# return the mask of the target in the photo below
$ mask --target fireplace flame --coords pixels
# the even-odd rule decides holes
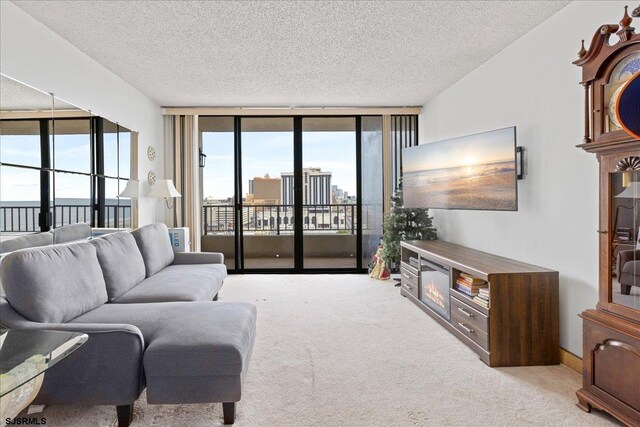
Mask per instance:
[[[431,281],[426,288],[426,297],[428,298],[436,304],[442,309],[446,309],[444,301],[444,297],[442,293],[438,291],[438,290],[433,281]]]

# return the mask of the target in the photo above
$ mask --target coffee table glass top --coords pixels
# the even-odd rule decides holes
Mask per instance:
[[[38,376],[79,348],[88,338],[87,334],[68,332],[43,330],[39,331],[31,330],[12,330],[0,329],[0,396],[7,394]]]

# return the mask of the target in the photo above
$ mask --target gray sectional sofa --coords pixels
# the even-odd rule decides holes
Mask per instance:
[[[59,227],[47,232],[29,234],[17,237],[4,241],[0,241],[0,254],[8,253],[18,250],[27,248],[45,246],[89,239],[92,234],[92,229],[90,225],[83,223],[78,223]]]
[[[0,327],[15,329],[47,329],[82,332],[89,335],[88,343],[48,371],[35,404],[117,405],[119,426],[129,425],[134,403],[146,387],[148,403],[168,404],[222,402],[225,423],[233,423],[255,338],[256,308],[250,304],[235,302],[213,302],[227,274],[222,255],[214,253],[174,253],[169,241],[167,228],[162,224],[152,224],[130,232],[118,232],[85,242],[26,249],[7,254],[0,264],[0,275],[6,296],[0,299]]]

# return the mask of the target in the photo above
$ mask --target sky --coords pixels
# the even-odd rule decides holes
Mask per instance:
[[[354,132],[303,132],[303,167],[318,167],[325,171],[333,172],[331,183],[353,195],[356,193],[356,144]],[[262,177],[268,173],[272,178],[280,177],[281,172],[293,172],[293,132],[243,132],[242,137],[242,195],[248,194],[248,180],[255,177]],[[207,156],[205,169],[203,173],[203,196],[218,199],[225,199],[233,196],[234,188],[233,147],[233,132],[204,132],[203,137],[203,151]]]
[[[423,170],[442,169],[461,166],[470,166],[515,158],[514,127],[498,130],[420,145],[403,151],[403,171],[410,172]]]
[[[40,173],[36,170],[2,166],[0,178],[0,201],[39,201],[40,195]],[[91,153],[89,135],[55,135],[55,168],[77,172],[90,172]],[[0,140],[0,162],[39,167],[41,161],[39,135],[1,135]],[[81,175],[64,173],[55,173],[56,198],[90,198],[90,177]],[[104,137],[105,155],[105,175],[117,176],[118,166],[117,133],[105,133]],[[122,132],[120,136],[120,153],[121,177],[128,178],[129,174],[130,152],[130,133]],[[116,198],[119,193],[119,185],[123,190],[126,181],[119,182],[114,179],[106,179],[106,198]]]
[[[303,167],[317,167],[332,172],[332,183],[352,195],[356,195],[356,152],[354,132],[310,132],[303,132]],[[281,172],[293,172],[293,132],[244,132],[242,136],[243,196],[248,192],[248,180],[268,174],[272,177],[279,177]],[[203,137],[203,150],[207,155],[206,166],[203,172],[203,195],[223,200],[233,196],[233,132],[204,132]],[[0,181],[0,201],[38,201],[40,192],[39,171],[3,166]],[[90,172],[90,144],[88,135],[57,135],[55,141],[55,165],[57,169],[85,172]],[[0,137],[0,162],[40,167],[39,135],[5,135]],[[56,198],[90,198],[90,178],[83,175],[56,173]],[[117,175],[117,165],[116,134],[105,134],[105,175]],[[120,136],[121,146],[120,155],[122,164],[128,165],[130,160],[129,133]],[[126,183],[122,181],[119,190],[117,181],[107,179],[107,198],[115,198]],[[128,177],[128,173],[121,172],[121,176]]]

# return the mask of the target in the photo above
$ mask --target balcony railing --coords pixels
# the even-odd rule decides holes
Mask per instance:
[[[40,231],[39,220],[40,206],[0,206],[0,231],[9,233],[32,232]],[[91,223],[91,206],[85,205],[56,205],[54,209],[55,211],[55,226],[58,227],[65,225],[77,223]],[[131,206],[106,205],[105,208],[105,226],[112,228],[126,228],[131,226]]]
[[[302,213],[303,229],[307,231],[330,231],[348,234],[355,234],[357,226],[356,204],[315,204],[302,206]],[[244,205],[242,209],[242,227],[244,232],[263,234],[290,234],[294,233],[295,218],[293,205]],[[203,225],[204,234],[233,234],[235,229],[234,205],[203,205]]]

